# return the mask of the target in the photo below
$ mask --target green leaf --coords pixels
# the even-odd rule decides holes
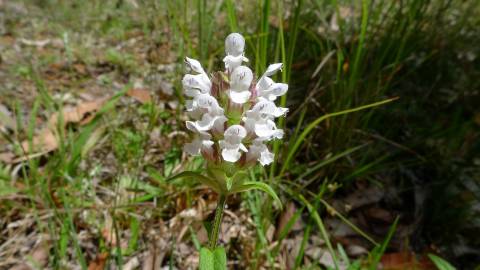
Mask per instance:
[[[206,247],[202,247],[200,251],[199,269],[202,270],[214,270],[214,256],[212,252]]]
[[[241,184],[241,185],[236,187],[231,190],[231,193],[235,193],[242,192],[250,190],[255,189],[261,190],[269,195],[282,207],[282,205],[281,201],[273,189],[268,185],[262,182],[246,182]]]
[[[222,247],[217,247],[213,252],[209,249],[206,247],[202,247],[200,251],[200,264],[199,269],[202,270],[226,270],[227,268],[226,257],[226,253],[224,248]]]
[[[214,269],[217,270],[226,270],[227,268],[227,264],[226,253],[224,247],[218,247],[214,250],[213,254],[214,258]]]
[[[221,190],[217,182],[213,179],[205,176],[197,172],[189,171],[185,171],[171,177],[167,179],[167,181],[171,181],[176,179],[187,178],[192,178],[200,182],[201,183],[206,185],[213,189],[219,194]]]
[[[432,254],[428,254],[428,256],[439,270],[455,270],[456,268],[450,264],[450,263],[443,259],[437,256]]]
[[[399,216],[397,216],[390,228],[385,239],[384,240],[381,246],[378,246],[374,248],[371,252],[371,254],[373,258],[370,267],[371,270],[377,269],[377,265],[379,264],[381,258],[386,250],[387,247],[395,231],[399,220]]]
[[[234,177],[231,177],[232,186],[231,189],[232,190],[242,185],[245,181],[249,177],[247,172],[245,171],[239,171],[232,176]]]

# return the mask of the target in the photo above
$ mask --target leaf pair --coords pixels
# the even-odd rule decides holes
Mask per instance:
[[[199,269],[202,270],[227,270],[226,256],[225,249],[222,247],[218,247],[213,250],[213,251],[206,247],[202,247],[200,251],[200,262]]]
[[[272,188],[268,185],[262,182],[245,181],[248,177],[247,173],[243,171],[236,172],[233,176],[229,177],[220,169],[209,169],[209,176],[205,176],[197,172],[189,171],[185,171],[169,178],[171,180],[182,178],[190,178],[198,181],[203,184],[208,186],[214,190],[218,193],[226,196],[232,194],[256,189],[264,192],[271,196],[280,206],[282,205],[280,199]]]

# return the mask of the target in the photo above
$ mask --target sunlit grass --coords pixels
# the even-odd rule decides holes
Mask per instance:
[[[349,259],[342,255],[342,248],[332,241],[322,218],[328,205],[325,196],[333,197],[335,193],[326,191],[327,184],[339,184],[347,191],[358,178],[377,184],[380,173],[404,166],[417,166],[433,156],[429,152],[406,157],[401,156],[417,145],[403,145],[401,131],[396,122],[390,125],[393,109],[415,101],[416,97],[402,97],[403,90],[411,86],[409,80],[420,81],[419,77],[428,75],[429,64],[437,64],[436,70],[449,69],[450,63],[442,63],[439,56],[447,46],[437,41],[443,38],[439,25],[445,25],[443,19],[455,12],[478,13],[478,7],[459,1],[406,1],[399,5],[397,1],[307,1],[279,2],[266,0],[252,1],[217,1],[195,0],[140,3],[137,8],[126,2],[117,7],[113,1],[95,1],[91,6],[75,0],[76,8],[62,1],[44,1],[51,16],[52,26],[59,34],[68,33],[70,44],[78,41],[71,37],[74,31],[88,31],[94,34],[122,41],[131,30],[139,28],[157,42],[169,42],[179,64],[185,56],[198,57],[210,71],[222,64],[213,60],[223,53],[223,37],[233,30],[245,35],[255,61],[249,64],[259,75],[272,60],[284,63],[284,70],[279,81],[290,83],[288,107],[294,108],[287,119],[278,123],[286,129],[288,143],[278,142],[272,143],[278,161],[266,170],[251,171],[251,181],[268,181],[280,191],[284,200],[294,202],[300,206],[278,241],[282,241],[295,221],[303,218],[306,224],[302,245],[295,259],[295,269],[303,269],[305,246],[312,234],[321,234],[337,266]],[[148,136],[158,122],[162,112],[154,106],[143,108],[148,124],[145,130],[135,130],[129,125],[122,126],[111,123],[121,122],[124,116],[115,112],[114,105],[126,91],[122,91],[110,101],[92,122],[78,131],[58,129],[62,139],[58,148],[42,166],[47,172],[41,171],[40,159],[30,159],[20,170],[26,185],[25,195],[29,198],[29,206],[41,231],[60,236],[60,240],[54,244],[52,265],[60,268],[68,247],[73,247],[78,264],[83,268],[88,268],[74,222],[75,209],[93,207],[93,199],[79,192],[84,185],[83,180],[92,178],[80,166],[98,141],[105,137],[113,143],[112,150],[121,161],[122,173],[112,180],[112,191],[119,192],[120,177],[133,176],[133,184],[127,188],[146,192],[128,202],[133,204],[153,200],[167,203],[174,195],[184,194],[189,204],[196,188],[189,182],[162,183],[180,163],[181,153],[174,141],[162,168],[138,163],[144,153],[136,153],[127,147],[133,145],[147,150]],[[266,237],[268,226],[274,223],[280,212],[272,201],[259,193],[253,192],[245,196],[246,205],[256,226],[257,241],[250,265],[254,270],[264,262],[271,267],[274,263],[279,249],[270,249]],[[30,111],[27,128],[18,123],[14,136],[7,135],[13,144],[28,139],[31,148],[39,111],[53,113],[61,110],[63,106],[53,99],[35,68],[23,67],[21,73],[32,79],[39,94]],[[363,263],[373,270],[387,249],[399,220],[396,219],[389,232],[380,239],[373,239],[359,228],[354,228],[373,245]],[[105,50],[105,59],[120,72],[134,74],[141,63],[135,62],[130,54],[119,51],[113,45]],[[118,267],[124,264],[121,246],[112,247],[103,243],[102,250],[114,254],[114,262]],[[470,23],[465,16],[446,28],[452,35]],[[127,207],[119,212],[122,219],[131,205],[111,204],[116,233],[121,229],[115,219],[117,208]],[[136,182],[142,168],[157,182],[142,186]],[[36,201],[41,201],[44,208],[53,209],[54,218],[46,222],[42,218],[43,213],[37,207]],[[178,77],[174,90],[179,101],[183,102],[180,86],[181,66],[175,66]],[[76,45],[72,44],[65,55],[70,63],[74,63]],[[13,193],[17,188],[4,185],[2,180],[0,195]],[[131,216],[126,225],[138,233],[138,220]],[[457,117],[458,126],[468,130],[474,124]],[[11,169],[0,165],[0,179],[7,179]],[[451,133],[446,138],[451,142],[464,141],[462,136]],[[129,11],[146,14],[137,20],[129,17]],[[440,87],[431,75],[433,86],[424,86],[425,91]],[[199,168],[200,159],[184,166]],[[348,214],[337,211],[343,221],[348,223]],[[331,29],[334,14],[339,29]],[[136,245],[131,243],[128,252],[134,252]],[[283,96],[280,106],[286,106],[287,99]],[[427,102],[432,96],[417,97]],[[22,115],[18,113],[15,118],[20,124]],[[134,108],[130,113],[140,113],[141,109]],[[59,188],[59,193],[52,193],[52,188]],[[311,76],[320,67],[318,74]]]

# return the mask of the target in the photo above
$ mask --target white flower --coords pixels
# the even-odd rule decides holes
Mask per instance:
[[[288,90],[288,85],[283,83],[276,83],[269,77],[276,73],[276,72],[282,68],[282,63],[278,63],[274,64],[270,64],[266,71],[259,80],[256,85],[257,96],[265,98],[271,101],[275,101],[277,97],[285,94]]]
[[[248,62],[248,59],[244,56],[245,40],[242,35],[236,33],[232,33],[228,35],[225,41],[225,51],[227,55],[223,60],[225,64],[225,68],[230,72],[231,72],[236,68],[242,64],[242,62]]]
[[[254,105],[252,109],[247,111],[245,115],[249,118],[267,118],[271,119],[285,115],[288,111],[288,109],[287,108],[277,107],[274,102],[267,100],[263,98],[259,98],[258,102]]]
[[[260,118],[261,119],[248,118],[244,118],[245,128],[250,133],[254,133],[260,140],[264,141],[274,139],[274,138],[279,139],[283,138],[284,133],[282,129],[277,129],[275,122],[273,120]]]
[[[244,145],[243,146],[242,141],[246,136],[247,132],[246,132],[245,128],[239,125],[232,125],[225,131],[224,135],[224,139],[219,142],[220,147],[222,150],[222,156],[225,161],[231,162],[235,162],[239,160],[241,156],[240,150],[244,152],[248,151]]]
[[[193,156],[197,156],[201,154],[199,153],[204,153],[208,156],[212,156],[213,158],[213,150],[212,145],[213,147],[214,142],[210,140],[203,140],[199,138],[195,138],[192,142],[184,144],[183,151]]]
[[[254,140],[250,146],[248,151],[246,155],[246,163],[253,163],[257,160],[259,161],[262,166],[268,165],[269,164],[273,162],[274,158],[274,154],[269,151],[267,146],[260,140]]]
[[[190,97],[194,97],[200,94],[210,93],[210,90],[212,85],[210,80],[208,76],[203,69],[199,61],[186,57],[185,62],[187,66],[191,70],[198,74],[186,74],[182,80],[182,84],[186,95]]]
[[[242,119],[244,123],[245,128],[249,133],[253,133],[262,140],[269,140],[274,138],[281,139],[284,133],[282,129],[277,129],[273,119],[283,115],[289,110],[285,108],[279,108],[271,101],[260,98],[259,102],[255,104],[253,108],[245,113],[246,116]]]
[[[204,93],[210,93],[211,86],[211,82],[206,74],[200,74],[194,75],[190,74],[186,74],[182,80],[182,84],[184,89],[185,89],[185,94],[190,97],[194,97],[199,94]]]
[[[251,83],[253,79],[253,73],[248,67],[244,66],[239,66],[233,71],[230,77],[230,88],[228,93],[231,101],[238,104],[242,104],[248,101],[251,96],[250,87]]]
[[[223,123],[227,120],[224,114],[224,110],[219,106],[218,102],[214,97],[207,94],[198,94],[194,99],[186,103],[187,110],[192,117],[199,120],[190,123],[198,130],[205,131],[212,129],[216,122],[218,126],[223,125]]]
[[[183,148],[183,150],[189,154],[194,156],[198,155],[201,153],[207,154],[205,155],[209,156],[213,156],[213,149],[212,147],[214,143],[211,139],[211,135],[208,133],[197,129],[193,122],[187,120],[186,125],[188,129],[194,131],[197,135],[195,139],[190,143],[185,144]]]

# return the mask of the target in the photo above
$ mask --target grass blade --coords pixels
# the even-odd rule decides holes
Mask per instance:
[[[288,167],[294,156],[296,152],[303,142],[304,140],[315,127],[323,121],[329,118],[341,115],[343,115],[382,105],[388,103],[397,99],[396,97],[389,99],[358,107],[324,115],[311,122],[299,136],[297,140],[295,141],[294,145],[289,148],[289,152],[280,172],[280,175],[282,175]]]

